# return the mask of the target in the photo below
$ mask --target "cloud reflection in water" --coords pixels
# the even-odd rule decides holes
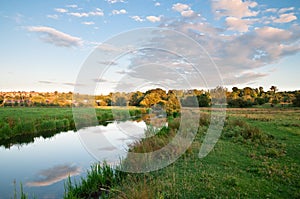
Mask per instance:
[[[43,170],[37,173],[37,179],[33,181],[27,182],[26,185],[32,187],[37,187],[48,186],[60,181],[70,176],[80,175],[81,171],[80,167],[74,166],[67,164],[63,164],[65,165],[57,165],[51,168]]]

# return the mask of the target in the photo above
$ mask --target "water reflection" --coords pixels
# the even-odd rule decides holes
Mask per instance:
[[[74,165],[72,166],[68,164],[63,164],[65,165],[58,165],[54,166],[51,168],[39,171],[37,174],[37,178],[36,180],[27,182],[26,185],[30,187],[39,187],[48,186],[65,179],[69,177],[75,176],[80,174],[82,169],[79,167]]]
[[[62,198],[64,191],[64,180],[70,176],[77,179],[85,175],[86,170],[90,169],[90,166],[96,162],[105,160],[110,164],[114,165],[127,155],[128,145],[145,136],[145,129],[147,129],[147,125],[151,125],[155,126],[155,120],[147,119],[149,120],[129,121],[122,122],[118,121],[114,121],[105,124],[106,126],[89,127],[76,132],[71,131],[60,133],[54,132],[45,132],[38,137],[34,137],[27,135],[21,138],[17,138],[13,142],[4,144],[6,147],[0,147],[0,158],[1,162],[0,167],[0,199],[5,198],[13,198],[14,188],[12,183],[14,180],[24,183],[24,192],[29,194],[29,197],[33,195],[37,198]],[[86,143],[84,139],[88,139],[88,147],[84,148],[82,142]],[[20,140],[25,141],[26,144],[16,145],[13,143],[20,143]]]
[[[128,147],[131,143],[143,137],[144,136],[144,132],[146,128],[146,123],[144,122],[130,121],[126,121],[122,122],[114,121],[114,122],[105,126],[101,126],[91,127],[79,130],[78,133],[80,137],[82,142],[86,149],[95,159],[100,160],[106,160],[109,164],[114,165],[118,164],[121,158],[125,157],[127,153]]]

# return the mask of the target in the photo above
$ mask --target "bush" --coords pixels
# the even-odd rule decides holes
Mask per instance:
[[[20,122],[22,123],[18,123],[14,128],[13,131],[15,135],[30,134],[31,134],[35,133],[35,127],[33,123],[34,122]]]
[[[199,105],[199,107],[209,107],[210,103],[211,103],[209,97],[205,94],[201,94],[203,95],[197,96],[197,97]]]
[[[223,137],[231,138],[235,138],[235,141],[244,141],[248,140],[252,142],[259,143],[265,145],[270,141],[271,137],[266,134],[265,134],[258,128],[257,127],[248,125],[245,121],[239,120],[234,120],[229,123],[227,128],[223,135]]]
[[[65,130],[65,124],[64,120],[56,120],[55,122],[56,126],[56,130],[58,131],[62,131]]]
[[[53,120],[49,120],[45,121],[42,121],[38,128],[38,131],[42,132],[45,131],[55,131],[56,129],[56,122]]]
[[[0,138],[4,139],[8,139],[11,135],[12,134],[12,130],[8,124],[6,122],[5,125],[4,123],[0,129]]]
[[[265,99],[263,98],[255,98],[255,104],[262,105],[266,103]]]
[[[228,101],[228,103],[229,107],[238,108],[242,108],[251,107],[253,104],[249,101],[248,100],[246,101],[242,99],[238,98],[239,99],[232,99]]]
[[[293,101],[293,105],[297,107],[300,107],[300,93],[296,93],[295,95],[295,99]]]
[[[124,173],[113,169],[113,168],[106,163],[104,161],[103,165],[101,165],[97,164],[92,166],[90,171],[88,171],[86,179],[82,178],[80,184],[74,183],[71,182],[70,177],[65,186],[66,192],[64,197],[65,199],[84,198],[103,198],[101,197],[109,194],[110,188],[119,184],[125,176]]]

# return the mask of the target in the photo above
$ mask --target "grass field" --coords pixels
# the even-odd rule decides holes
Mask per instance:
[[[6,107],[4,108],[0,108],[0,146],[10,147],[13,144],[17,144],[28,143],[33,141],[35,137],[41,136],[46,137],[52,136],[56,133],[69,130],[75,130],[75,124],[72,111],[72,108],[14,108]],[[106,125],[108,120],[109,121],[116,119],[127,119],[132,116],[139,116],[147,111],[146,109],[141,109],[130,107],[129,112],[125,109],[113,107],[114,112],[110,107],[110,109],[103,107],[105,108],[100,108],[92,109],[90,110],[95,111],[97,119],[98,124]],[[82,109],[81,120],[87,122],[92,117],[86,114],[87,109]],[[78,125],[87,126],[87,124],[78,124]]]
[[[238,109],[227,109],[227,117],[222,134],[215,147],[207,157],[199,159],[198,154],[210,121],[209,108],[201,109],[203,113],[199,122],[200,126],[197,134],[190,148],[174,163],[160,170],[142,174],[134,174],[121,172],[113,170],[107,165],[102,166],[94,165],[86,177],[80,182],[75,183],[70,181],[66,181],[66,191],[65,198],[113,198],[133,199],[138,198],[300,198],[300,108],[260,108]],[[8,144],[20,136],[31,140],[31,136],[47,136],[47,132],[53,130],[57,132],[65,128],[75,128],[71,108],[2,108],[0,112],[0,140],[6,140]],[[168,129],[164,128],[154,136],[137,142],[129,149],[136,152],[153,151],[166,145],[175,134],[180,122],[180,118],[170,118]],[[124,109],[114,113],[109,109],[96,109],[96,113],[99,123],[113,119],[124,119]],[[132,108],[129,115],[137,115],[144,111]],[[21,197],[26,198],[26,194]]]
[[[206,157],[202,159],[198,158],[199,149],[203,140],[209,121],[206,122],[202,120],[198,133],[191,147],[174,163],[160,170],[143,174],[132,174],[113,172],[107,174],[112,183],[107,186],[97,182],[97,178],[103,178],[103,172],[97,173],[94,169],[93,175],[88,175],[87,179],[83,180],[82,184],[73,185],[70,181],[67,188],[68,193],[64,198],[96,198],[100,195],[104,198],[126,198],[130,199],[139,198],[300,198],[300,109],[283,109],[275,108],[263,109],[260,108],[256,109],[228,109],[226,123],[221,137],[212,152]],[[156,147],[149,144],[150,143],[155,144],[156,135],[148,140],[143,140],[135,145],[132,150],[140,150],[139,145],[150,146],[152,149]],[[173,137],[173,133],[163,135],[163,139],[167,140],[168,135]],[[87,189],[93,185],[98,191]],[[179,126],[172,124],[173,128]],[[142,148],[147,151],[151,149]],[[174,130],[169,129],[170,133]]]

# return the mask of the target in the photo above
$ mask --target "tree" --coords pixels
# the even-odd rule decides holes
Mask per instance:
[[[181,105],[184,107],[199,107],[198,99],[194,96],[187,96],[187,97],[181,100]]]
[[[122,96],[119,97],[118,98],[117,96],[116,101],[114,105],[117,106],[126,106],[127,104],[126,98]]]
[[[252,105],[252,103],[251,102],[247,100],[247,101],[240,98],[238,99],[229,100],[228,103],[229,107],[240,108],[244,108],[253,106]]]
[[[132,93],[129,100],[129,105],[132,106],[139,106],[141,101],[143,100],[144,95],[145,94],[139,91]]]
[[[210,101],[209,97],[205,94],[204,94],[197,96],[197,97],[199,105],[199,107],[208,107],[210,105]]]
[[[221,86],[217,86],[215,89],[211,89],[210,91],[210,95],[212,100],[211,103],[214,104],[225,104],[226,102],[226,96],[227,90],[226,88]]]
[[[166,92],[164,90],[160,89],[153,89],[146,92],[144,97],[140,103],[141,106],[150,108],[152,106],[156,104],[161,103],[166,104],[167,96]]]
[[[238,87],[233,87],[232,90],[232,92],[237,93],[239,91]]]
[[[260,86],[259,89],[259,96],[261,96],[264,91],[262,86]]]
[[[265,104],[265,99],[263,98],[257,97],[259,98],[255,98],[255,104],[261,105]]]
[[[276,86],[271,86],[270,90],[274,92],[272,93],[274,93],[278,90]]]
[[[295,99],[293,101],[293,105],[299,107],[300,107],[300,92],[297,92],[295,95]]]
[[[172,90],[170,90],[167,95],[168,97],[167,103],[166,106],[166,111],[168,115],[174,115],[172,114],[176,113],[180,112],[180,103],[178,99],[178,97],[174,91]]]

